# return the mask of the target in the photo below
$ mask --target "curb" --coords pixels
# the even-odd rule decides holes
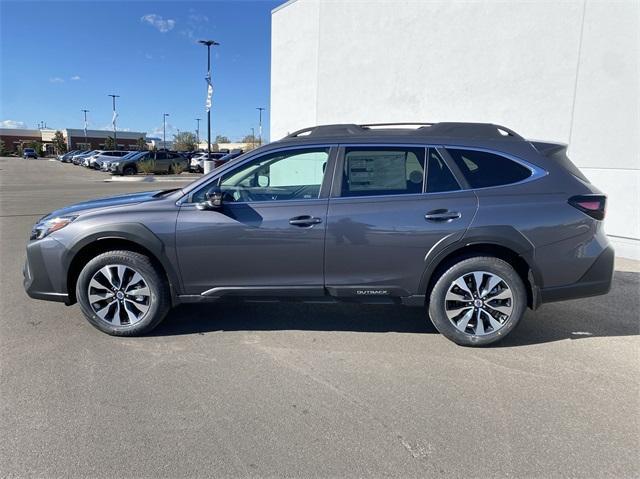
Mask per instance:
[[[105,182],[190,182],[194,181],[201,176],[182,177],[176,176],[168,176],[158,177],[150,175],[142,175],[140,176],[112,176],[103,180]]]

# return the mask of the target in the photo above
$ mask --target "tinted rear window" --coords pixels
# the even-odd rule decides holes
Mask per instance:
[[[505,185],[516,183],[526,179],[531,176],[532,172],[524,166],[516,162],[497,154],[476,150],[451,149],[447,149],[454,161],[465,177],[472,188],[481,188]]]

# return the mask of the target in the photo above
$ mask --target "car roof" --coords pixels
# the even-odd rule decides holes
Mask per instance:
[[[514,131],[502,125],[487,123],[442,122],[438,123],[410,123],[344,124],[321,125],[302,129],[289,134],[280,140],[273,143],[279,145],[306,144],[319,142],[342,143],[354,142],[365,143],[383,143],[390,142],[459,144],[469,142],[475,145],[485,142],[491,144],[498,142],[523,142],[528,141]]]

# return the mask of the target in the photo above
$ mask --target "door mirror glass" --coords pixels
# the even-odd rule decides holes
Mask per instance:
[[[269,186],[269,176],[265,175],[259,175],[257,180],[258,186],[264,188]]]

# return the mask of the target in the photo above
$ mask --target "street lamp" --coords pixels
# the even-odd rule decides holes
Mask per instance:
[[[255,109],[259,110],[259,146],[263,145],[262,144],[262,111],[266,110],[265,109],[264,107],[258,107]]]
[[[117,114],[116,111],[116,98],[120,96],[119,95],[109,94],[108,96],[112,97],[112,102],[113,114],[112,121],[114,137],[114,142],[115,148],[117,151],[118,147],[117,144],[116,123]]]
[[[196,118],[195,120],[197,121],[196,133],[197,139],[197,148],[199,149],[200,138],[199,137],[199,124],[201,120],[200,118]]]
[[[210,158],[211,150],[211,117],[210,113],[211,105],[211,98],[213,93],[213,89],[211,81],[211,69],[210,52],[211,46],[216,46],[220,44],[213,40],[200,40],[199,43],[207,46],[207,75],[205,79],[207,82],[207,101],[206,105],[207,117],[207,135],[208,141],[207,150]]]
[[[167,113],[163,113],[163,147],[166,151],[166,117],[170,115]]]
[[[88,143],[87,134],[87,112],[89,112],[89,110],[85,109],[80,110],[84,113],[84,126],[85,148],[86,148]]]

